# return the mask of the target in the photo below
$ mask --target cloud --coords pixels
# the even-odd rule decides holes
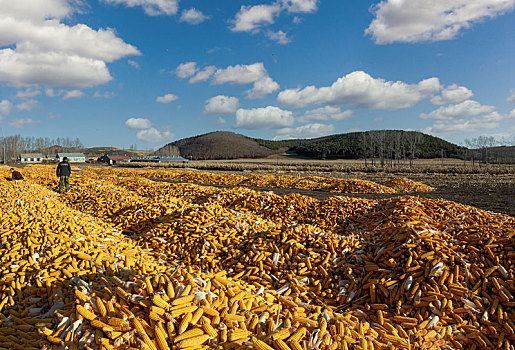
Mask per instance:
[[[16,108],[20,110],[29,111],[30,111],[39,106],[39,102],[33,99],[31,99],[22,102],[16,105]]]
[[[274,23],[276,17],[281,13],[281,6],[275,2],[273,5],[269,5],[241,6],[240,11],[236,15],[234,20],[232,21],[233,25],[230,29],[234,32],[251,32],[256,30],[265,25],[269,25]]]
[[[8,125],[12,127],[17,129],[32,125],[36,125],[40,123],[30,118],[17,118],[8,122]]]
[[[443,105],[453,103],[459,103],[468,99],[473,96],[472,91],[467,88],[463,86],[458,86],[457,84],[453,84],[443,89],[440,96],[435,96],[430,100],[432,104],[439,105]]]
[[[0,15],[0,46],[6,47],[0,50],[0,83],[17,86],[43,84],[41,85],[81,88],[102,84],[112,79],[106,64],[130,55],[140,55],[139,50],[116,36],[112,29],[101,29],[95,30],[84,24],[77,24],[73,26],[61,23],[61,19],[68,18],[76,9],[71,6],[76,3],[63,0],[39,0],[35,6],[34,1],[22,0],[12,2],[4,0],[1,3],[2,11]],[[34,8],[42,12],[37,13]]]
[[[221,117],[218,117],[217,122],[217,124],[224,124],[228,122],[223,118]]]
[[[177,13],[178,9],[178,0],[102,0],[106,3],[114,5],[118,5],[121,4],[127,7],[134,7],[141,6],[146,14],[150,16],[167,15],[173,15]]]
[[[127,63],[136,69],[139,69],[137,70],[141,69],[141,68],[138,62],[133,60],[128,60]]]
[[[133,130],[137,130],[148,129],[152,127],[152,124],[150,120],[146,118],[135,118],[133,117],[128,119],[125,123],[125,124],[129,129]]]
[[[153,143],[172,140],[174,138],[174,134],[167,130],[161,131],[158,130],[154,128],[150,128],[148,129],[141,130],[136,134],[137,139],[144,142]]]
[[[475,23],[501,15],[512,10],[515,5],[514,0],[436,0],[429,2],[425,0],[384,0],[373,7],[374,19],[365,31],[366,35],[371,35],[377,44],[387,44],[397,42],[409,42],[436,41],[453,39],[464,29],[468,29]]]
[[[5,99],[1,101],[0,102],[0,121],[4,118],[9,115],[12,109],[13,105],[9,100],[5,100]]]
[[[202,12],[194,8],[192,8],[187,10],[183,10],[181,16],[180,21],[195,25],[203,22],[208,19],[209,19],[209,16],[204,15]]]
[[[448,106],[441,107],[434,111],[428,114],[421,114],[420,117],[424,119],[438,119],[445,120],[451,118],[469,117],[478,115],[491,113],[495,111],[495,107],[493,106],[482,105],[478,102],[472,100],[468,100],[461,103]]]
[[[83,92],[79,90],[73,90],[65,92],[63,97],[61,98],[64,100],[70,99],[73,98],[79,98],[84,96],[84,92]]]
[[[229,66],[224,69],[218,69],[215,73],[213,77],[213,83],[216,84],[232,83],[243,84],[249,84],[268,76],[268,74],[262,62],[246,65],[241,65]]]
[[[31,98],[37,96],[41,94],[41,92],[39,89],[33,88],[28,88],[26,89],[17,91],[15,98],[20,99],[24,99]]]
[[[340,107],[330,106],[326,106],[324,107],[308,111],[301,117],[297,120],[302,123],[312,121],[327,121],[331,120],[338,121],[349,119],[353,117],[353,111],[349,110],[342,111]]]
[[[194,83],[208,80],[214,73],[216,71],[216,67],[214,66],[207,66],[202,70],[197,72],[196,75],[189,79],[189,83]]]
[[[247,98],[254,99],[261,98],[268,94],[276,91],[280,88],[278,83],[272,80],[269,75],[262,62],[246,65],[240,64],[223,68],[218,68],[214,66],[207,66],[200,70],[197,66],[197,62],[188,62],[179,65],[175,71],[178,77],[183,78],[191,77],[189,80],[190,84],[208,80],[212,77],[212,83],[216,85],[229,83],[236,84],[249,84],[253,83],[253,87],[245,92]]]
[[[280,87],[278,83],[274,81],[268,76],[260,79],[254,82],[253,88],[246,91],[245,93],[249,99],[258,99],[263,97],[280,89]]]
[[[421,119],[431,119],[435,120],[433,125],[424,129],[425,132],[437,135],[445,136],[458,133],[468,133],[492,129],[499,127],[501,121],[510,117],[496,112],[494,106],[482,105],[476,101],[468,100],[457,104],[440,107],[436,110],[428,114],[420,114]]]
[[[515,89],[510,91],[511,94],[506,100],[507,103],[515,103]]]
[[[266,34],[269,39],[277,42],[278,43],[283,45],[291,42],[291,40],[287,35],[286,33],[281,30],[280,30],[276,32],[272,31],[267,31],[267,34]]]
[[[184,79],[192,76],[198,71],[197,64],[196,62],[187,62],[181,64],[176,68],[175,72],[178,77]]]
[[[344,106],[352,105],[365,108],[388,110],[396,110],[410,107],[422,100],[430,97],[440,90],[439,78],[432,78],[423,80],[416,84],[407,84],[400,81],[394,82],[381,79],[376,79],[362,71],[356,71],[340,78],[330,86],[318,88],[314,86],[308,86],[302,89],[288,89],[280,92],[278,96],[278,101],[281,105],[295,108],[299,108],[314,104],[324,104]]]
[[[231,97],[222,95],[219,95],[206,100],[204,114],[215,115],[219,115],[230,114],[235,113],[239,106],[239,99],[235,97]]]
[[[288,12],[293,13],[311,13],[317,11],[317,4],[318,0],[281,0],[281,2],[283,6]]]
[[[271,106],[262,108],[246,109],[237,109],[234,128],[245,129],[275,129],[292,126],[294,122],[293,112],[284,110],[277,107]]]
[[[45,95],[48,97],[53,97],[55,96],[55,92],[54,89],[50,88],[46,88],[48,89],[45,89]]]
[[[268,73],[264,67],[263,63],[261,62],[248,65],[241,65],[229,66],[224,69],[218,69],[213,76],[213,83],[216,84],[232,83],[241,84],[245,84],[254,83],[253,88],[246,91],[247,98],[261,98],[268,94],[278,90],[279,89],[279,85],[269,77]]]
[[[96,90],[93,96],[95,98],[103,98],[108,99],[112,98],[116,96],[116,93],[111,91],[107,91],[102,93]]]
[[[330,124],[328,125],[326,124],[314,123],[312,124],[308,124],[301,126],[293,128],[285,128],[277,130],[277,133],[274,139],[278,140],[287,139],[294,139],[313,138],[325,136],[329,135],[334,133],[334,126]]]
[[[179,97],[173,94],[165,94],[164,96],[160,96],[156,98],[156,102],[163,103],[169,103],[174,101],[178,99]]]

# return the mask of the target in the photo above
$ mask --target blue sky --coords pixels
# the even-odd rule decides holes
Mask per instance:
[[[356,1],[298,0],[199,1],[179,0],[110,0],[91,1],[75,0],[0,0],[0,125],[3,136],[12,135],[80,138],[85,145],[126,147],[136,143],[141,150],[158,147],[170,141],[217,130],[227,130],[255,137],[274,139],[313,137],[359,130],[384,129],[419,130],[456,142],[483,134],[512,140],[515,129],[515,0],[434,0],[387,0],[372,2]]]

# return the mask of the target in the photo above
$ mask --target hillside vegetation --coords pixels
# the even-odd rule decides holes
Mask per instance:
[[[261,144],[256,140],[248,137],[230,132],[218,131],[179,140],[171,143],[154,152],[155,155],[180,155],[189,159],[196,160],[228,159],[247,158],[262,158],[278,152],[280,147],[276,148],[272,148]]]
[[[156,155],[180,155],[190,159],[202,159],[206,160],[217,159],[260,158],[275,154],[281,154],[286,152],[300,156],[319,159],[332,158],[356,159],[363,158],[377,158],[386,160],[442,157],[462,157],[466,149],[436,137],[413,131],[382,130],[380,131],[358,132],[334,135],[312,139],[302,139],[277,141],[273,140],[255,139],[230,132],[220,131],[183,139],[169,144],[155,152]]]

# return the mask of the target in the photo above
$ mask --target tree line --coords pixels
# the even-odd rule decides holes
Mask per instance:
[[[60,152],[75,152],[85,148],[79,138],[59,137],[53,139],[46,137],[23,137],[20,135],[12,135],[14,136],[0,137],[0,158],[9,161],[19,158],[17,157],[22,153],[41,153],[46,156],[55,156],[55,153]]]

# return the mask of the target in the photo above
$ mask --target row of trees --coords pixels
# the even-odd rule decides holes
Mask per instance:
[[[464,140],[464,144],[466,148],[463,157],[464,161],[471,161],[472,165],[479,164],[498,164],[515,163],[515,137],[511,139],[497,138],[490,136],[480,136],[478,137]]]
[[[15,136],[1,137],[0,140],[0,157],[2,160],[9,161],[17,158],[22,153],[41,153],[44,155],[55,156],[54,153],[61,152],[73,152],[81,150],[84,146],[78,137],[74,139],[68,137],[52,139],[47,137],[23,137],[20,135],[13,135]]]

